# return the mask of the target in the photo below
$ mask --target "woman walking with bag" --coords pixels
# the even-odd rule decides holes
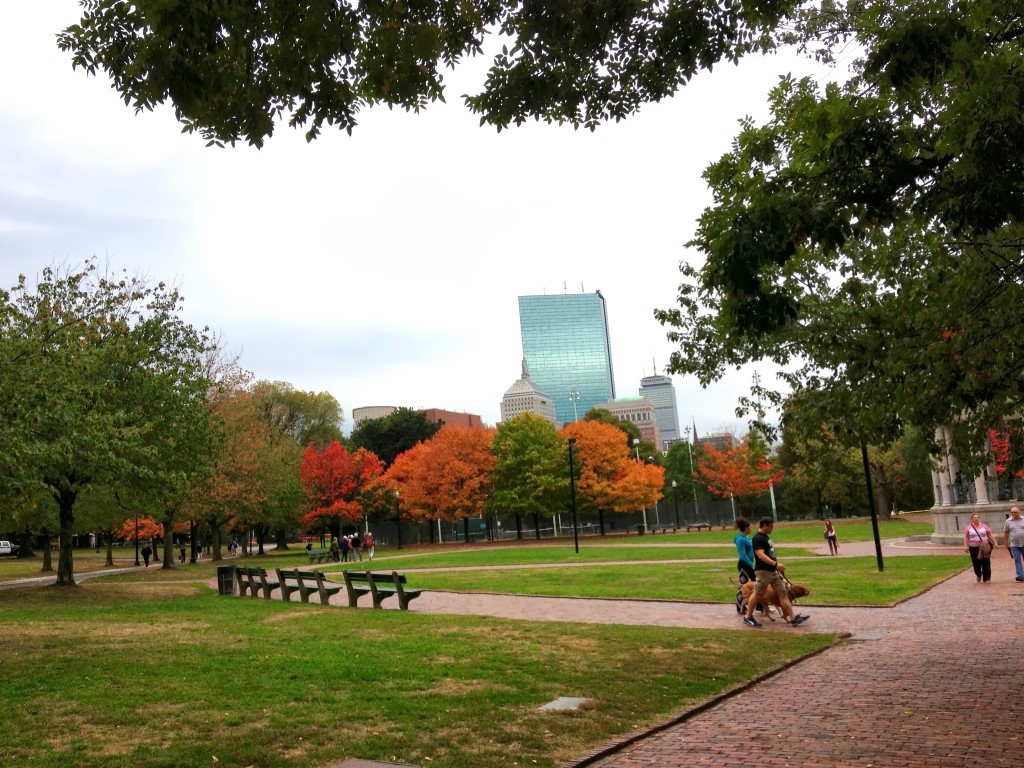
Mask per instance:
[[[995,546],[995,541],[991,529],[985,524],[980,521],[979,513],[973,513],[970,524],[965,530],[964,537],[964,550],[970,554],[973,568],[978,582],[989,582],[991,578],[991,562],[990,555]]]

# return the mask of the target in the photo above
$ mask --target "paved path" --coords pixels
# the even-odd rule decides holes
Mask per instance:
[[[859,637],[832,648],[655,734],[640,735],[635,743],[624,746],[611,745],[572,766],[607,768],[710,766],[734,768],[739,766],[825,768],[836,766],[925,768],[963,766],[1024,766],[1024,654],[1021,649],[1024,620],[1024,584],[1014,582],[1011,558],[999,548],[993,562],[994,582],[979,585],[969,570],[918,597],[893,608],[866,612]],[[817,607],[807,628],[831,628],[830,612]]]

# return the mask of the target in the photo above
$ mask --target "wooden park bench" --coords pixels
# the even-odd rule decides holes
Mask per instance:
[[[407,582],[406,576],[396,572],[386,573],[379,572],[343,570],[350,607],[357,607],[358,599],[365,594],[372,594],[374,608],[381,609],[383,600],[393,595],[398,595],[399,606],[401,610],[408,610],[409,602],[422,594],[421,590],[406,589],[404,586]]]
[[[265,599],[271,599],[271,592],[280,587],[280,582],[269,578],[265,569],[256,567],[236,566],[236,577],[239,587],[239,595],[243,597],[248,589],[251,597],[256,598],[261,590]]]
[[[314,562],[319,563],[326,559],[329,561],[331,560],[331,552],[327,549],[308,549],[306,552],[309,558],[310,563]]]
[[[698,532],[702,529],[706,529],[710,531],[712,528],[711,524],[704,522],[695,522],[693,523],[686,523],[686,528],[687,532],[688,532],[695,528]]]
[[[315,593],[319,594],[321,604],[328,604],[331,596],[343,589],[343,584],[326,580],[320,571],[304,571],[297,569],[276,569],[284,602],[290,601],[291,593],[299,592],[300,602],[308,603],[310,594]]]

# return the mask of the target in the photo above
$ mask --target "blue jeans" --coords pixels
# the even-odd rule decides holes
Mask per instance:
[[[1015,568],[1017,579],[1024,579],[1024,547],[1011,546],[1010,548]]]

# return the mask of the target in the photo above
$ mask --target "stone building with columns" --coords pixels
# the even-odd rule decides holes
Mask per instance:
[[[961,470],[956,455],[952,429],[948,425],[936,429],[936,442],[945,448],[944,456],[932,465],[934,505],[931,510],[934,528],[932,542],[944,544],[960,544],[963,540],[965,528],[969,526],[971,515],[975,513],[991,528],[997,540],[1001,540],[1003,525],[1012,507],[1024,505],[1024,480],[998,481],[995,463],[989,463],[975,478],[968,477]],[[986,438],[986,450],[991,451],[991,446]]]

